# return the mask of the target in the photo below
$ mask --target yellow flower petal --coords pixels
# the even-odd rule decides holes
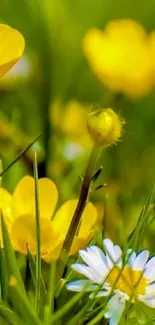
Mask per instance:
[[[97,210],[93,204],[89,202],[86,206],[82,215],[81,224],[79,228],[79,232],[77,234],[74,238],[70,251],[70,255],[72,255],[76,253],[81,249],[86,247],[89,243],[92,238],[94,237],[95,233],[95,227],[97,220]]]
[[[70,200],[66,202],[59,208],[59,209],[55,215],[53,220],[52,221],[52,226],[55,231],[60,233],[63,238],[65,238],[67,232],[73,216],[75,210],[77,205],[78,200]],[[81,224],[79,230],[79,235],[80,237],[84,237],[88,235],[88,233],[95,224],[97,220],[97,211],[93,204],[89,202],[86,206],[82,215]]]
[[[54,229],[56,231],[60,233],[62,234],[60,235],[64,238],[68,230],[73,214],[77,205],[78,200],[68,200],[60,207],[54,216],[54,217],[52,220],[52,226]]]
[[[144,29],[140,23],[131,19],[114,19],[108,23],[106,28],[105,30],[106,34],[112,38],[120,40],[121,39],[126,41],[127,40],[133,42],[134,42],[135,39],[135,42],[139,41],[139,42],[148,40],[147,39],[147,35]]]
[[[1,77],[9,71],[13,66],[21,57],[23,53],[25,45],[25,42],[23,37],[19,31],[8,26],[9,25],[0,24],[0,77]]]
[[[34,180],[33,178],[29,176],[25,176],[25,177],[21,179],[17,185],[13,194],[13,202],[12,209],[14,218],[16,218],[24,214],[30,214],[35,215],[35,197]],[[52,216],[54,212],[57,203],[58,197],[58,193],[56,185],[50,179],[46,178],[42,178],[38,180],[39,203],[40,216],[46,218],[50,219]]]
[[[89,243],[94,236],[95,234],[95,230],[90,230],[89,232],[88,230],[87,236],[85,233],[85,237],[79,236],[75,236],[71,247],[69,255],[73,255],[79,251],[81,249],[85,248]],[[59,256],[63,244],[63,240],[62,237],[59,237],[59,242],[57,239],[57,246],[53,247],[50,252],[46,253],[43,255],[42,256],[44,260],[48,263],[54,260],[57,260]]]
[[[42,258],[48,263],[50,263],[52,261],[56,261],[58,259],[63,243],[62,239],[60,236],[57,240],[57,245],[50,250],[51,251],[46,252],[45,251],[43,255],[42,253]]]
[[[10,228],[10,226],[12,223],[12,216],[11,207],[12,197],[10,193],[6,190],[4,188],[0,188],[0,210],[2,210],[3,216],[5,220],[7,227]]]
[[[86,205],[86,206],[82,215],[81,224],[79,229],[78,236],[83,237],[87,236],[88,232],[94,227],[97,221],[97,210],[94,205],[90,202]]]
[[[70,251],[70,254],[68,255],[72,255],[76,253],[81,249],[85,248],[89,243],[94,236],[95,234],[95,230],[90,230],[92,231],[89,231],[87,235],[85,237],[79,236],[75,236],[75,237],[72,244]]]
[[[40,210],[40,215],[43,217],[50,218],[52,217],[55,210],[58,199],[58,191],[56,186],[54,182],[51,180],[47,178],[40,178],[38,182],[39,192]]]
[[[33,215],[27,214],[28,215],[23,215],[16,219],[12,226],[11,233],[11,237],[14,249],[19,252],[26,254],[27,252],[27,246],[32,253],[32,254],[36,254],[36,224],[35,219]],[[40,220],[41,250],[41,256],[43,257],[50,253],[59,243],[59,235],[55,232],[53,230],[51,225],[51,221],[45,218],[41,218]]]

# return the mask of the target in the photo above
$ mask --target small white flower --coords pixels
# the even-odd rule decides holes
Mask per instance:
[[[90,297],[105,297],[112,293],[112,296],[108,302],[105,312],[105,317],[110,319],[110,325],[116,325],[118,324],[124,310],[126,301],[133,303],[140,301],[149,306],[155,308],[155,256],[148,260],[149,253],[146,249],[137,254],[133,251],[131,249],[127,250],[125,258],[126,263],[123,262],[122,251],[118,245],[114,245],[110,239],[104,239],[103,242],[104,253],[98,246],[91,246],[86,249],[79,252],[80,255],[85,264],[79,263],[72,264],[72,267],[75,271],[85,276],[87,279],[75,281],[67,284],[67,289],[73,291],[81,291],[84,287],[87,291],[91,292]]]

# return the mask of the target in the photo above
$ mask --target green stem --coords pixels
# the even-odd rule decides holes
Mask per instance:
[[[45,325],[52,325],[53,323],[52,319],[54,312],[54,307],[55,291],[55,284],[56,268],[56,264],[54,263],[51,264],[50,274],[50,278],[48,291],[47,298],[47,306],[45,316]]]
[[[36,298],[36,309],[38,316],[40,312],[40,292],[41,274],[41,254],[40,249],[41,245],[40,230],[40,219],[39,206],[38,187],[38,175],[37,158],[37,154],[35,151],[34,164],[34,172],[35,190],[35,199],[36,225]]]
[[[83,212],[86,205],[92,178],[93,170],[93,169],[98,157],[99,152],[99,148],[94,145],[92,149],[92,150],[88,163],[85,173],[78,202],[77,206],[73,215],[72,220],[62,247],[58,261],[58,275],[61,277],[63,273],[64,268],[66,264],[69,252],[75,235],[79,225],[81,218]]]

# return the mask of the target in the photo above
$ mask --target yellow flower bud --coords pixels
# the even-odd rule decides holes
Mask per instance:
[[[124,120],[119,117],[112,109],[109,108],[99,112],[93,112],[95,113],[89,115],[87,122],[87,125],[89,133],[95,144],[99,146],[103,146],[106,147],[116,143],[121,136],[122,134],[122,125],[124,124]]]

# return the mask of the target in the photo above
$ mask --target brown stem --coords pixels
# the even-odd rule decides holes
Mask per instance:
[[[85,173],[83,181],[81,188],[80,194],[77,206],[76,208],[69,228],[61,250],[57,265],[58,267],[58,273],[60,277],[61,278],[65,266],[67,261],[68,256],[72,243],[80,222],[82,214],[86,205],[90,187],[92,178],[93,169],[98,157],[99,152],[99,148],[94,145],[94,146],[91,153]]]

